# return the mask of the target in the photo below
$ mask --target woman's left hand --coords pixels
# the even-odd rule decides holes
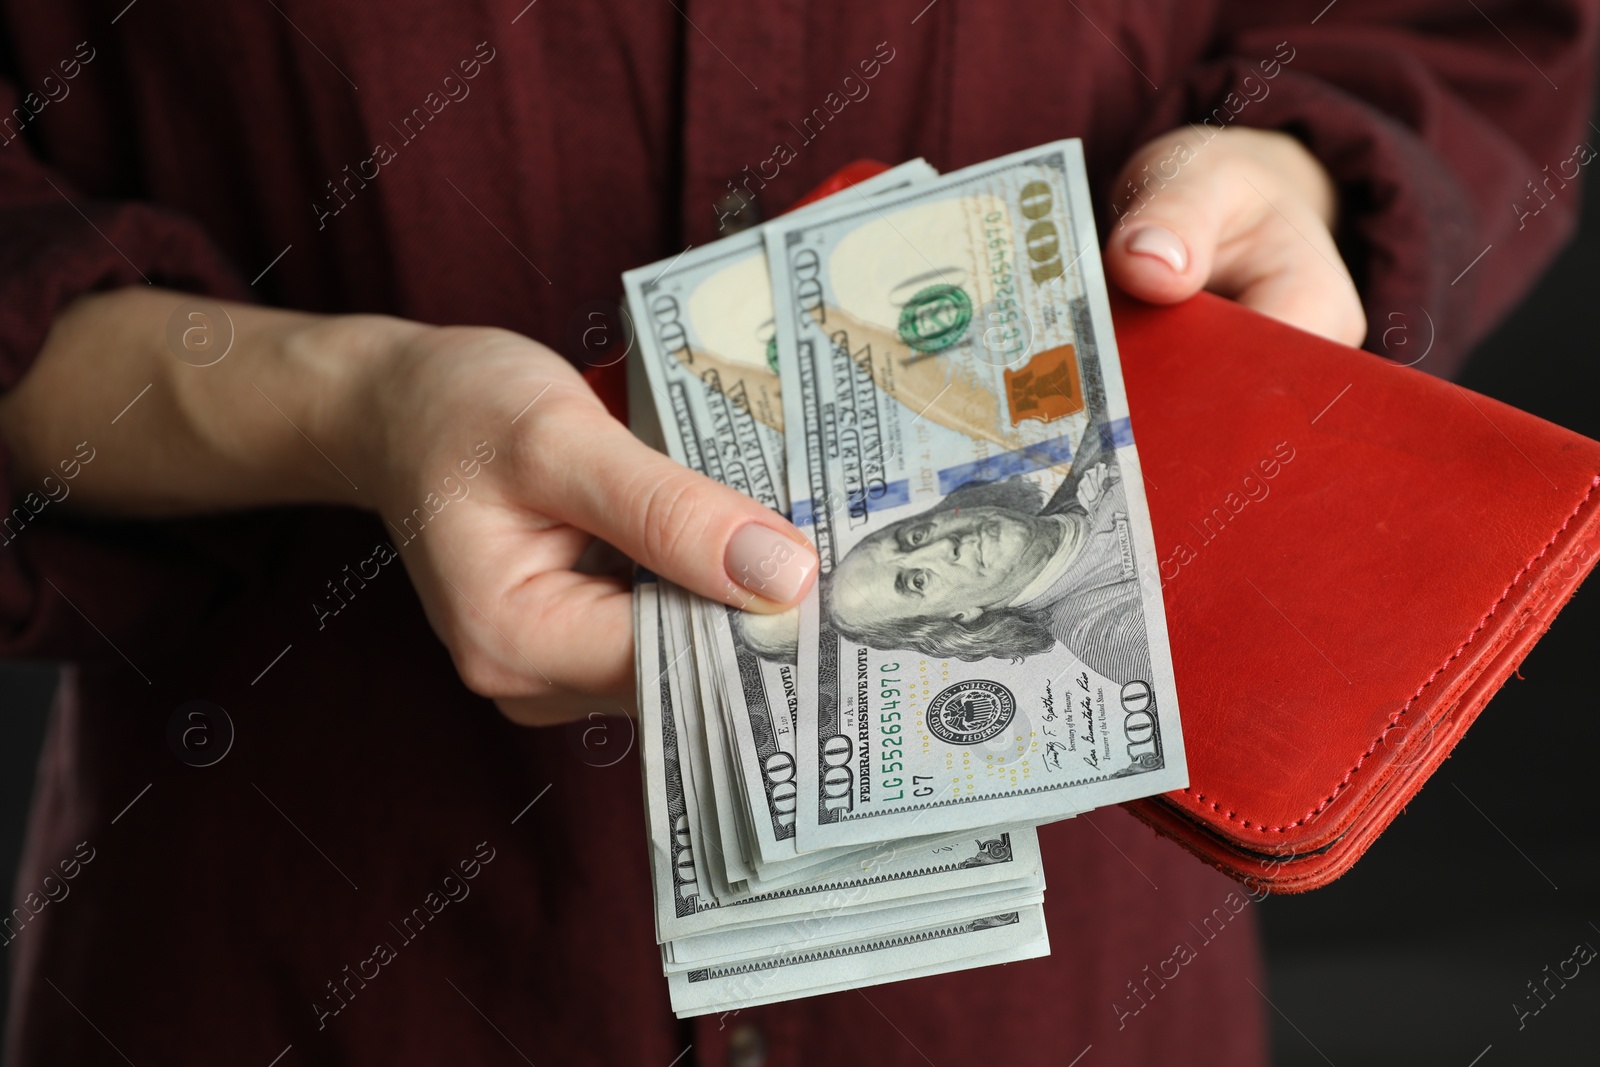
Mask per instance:
[[[1157,138],[1138,150],[1125,166],[1113,192],[1116,221],[1107,241],[1106,264],[1110,279],[1129,294],[1160,305],[1181,301],[1203,288],[1308,331],[1349,345],[1359,345],[1366,335],[1366,320],[1359,295],[1332,237],[1338,194],[1326,170],[1297,139],[1279,132],[1242,128],[1203,132],[1187,126]]]

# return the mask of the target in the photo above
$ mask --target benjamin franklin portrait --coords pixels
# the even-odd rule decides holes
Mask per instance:
[[[929,510],[876,531],[852,548],[834,569],[823,590],[823,608],[836,631],[848,639],[882,650],[905,649],[936,657],[974,661],[989,658],[1019,659],[1064,646],[1093,670],[1118,684],[1150,677],[1148,645],[1122,475],[1102,427],[1093,426],[1069,476],[1047,502],[1040,487],[1022,477],[961,485]]]

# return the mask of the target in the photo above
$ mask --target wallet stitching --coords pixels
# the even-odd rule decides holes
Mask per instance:
[[[1394,716],[1326,798],[1314,809],[1292,823],[1273,827],[1253,825],[1233,811],[1223,812],[1221,802],[1212,802],[1209,808],[1246,828],[1264,832],[1282,833],[1304,824],[1328,808],[1347,787],[1366,761],[1423,694],[1451,664],[1474,642],[1525,575],[1545,556],[1588,503],[1600,481],[1600,476],[1595,476],[1583,497],[1540,552],[1530,558],[1511,580],[1500,597],[1456,650],[1432,674]],[[1182,791],[1202,802],[1208,799],[1204,794],[1195,793],[1190,787],[1184,787]]]

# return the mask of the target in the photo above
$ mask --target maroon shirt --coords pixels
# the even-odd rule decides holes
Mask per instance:
[[[83,291],[144,282],[325,312],[383,311],[431,322],[509,326],[577,357],[594,308],[617,297],[620,271],[717,236],[717,204],[734,182],[771,214],[850,159],[924,156],[944,170],[1062,136],[1082,136],[1098,193],[1142,140],[1189,120],[1288,129],[1305,139],[1341,185],[1344,246],[1367,302],[1374,346],[1425,311],[1437,335],[1425,366],[1446,369],[1515,301],[1570,230],[1577,204],[1570,167],[1588,104],[1596,4],[1577,0],[1530,5],[1344,0],[1335,6],[1260,3],[742,2],[726,0],[343,4],[5,0],[10,86],[0,88],[0,337],[0,388],[22,377],[59,308]],[[400,567],[372,563],[386,534],[374,517],[337,509],[291,509],[151,524],[73,519],[0,464],[0,495],[14,520],[0,535],[0,656],[70,659],[44,755],[16,909],[0,933],[16,981],[8,1051],[16,1064],[261,1063],[478,1063],[758,1063],[787,1064],[1068,1063],[1092,1044],[1094,1062],[1262,1063],[1263,1008],[1253,913],[1228,881],[1115,810],[1044,829],[1052,957],[676,1024],[653,937],[637,759],[629,723],[521,731],[461,687]],[[188,766],[168,739],[174,711],[191,699],[225,707],[237,736],[220,763]],[[363,578],[327,616],[328,585]],[[115,411],[89,447],[116,448]],[[1179,943],[1195,956],[1168,981]]]

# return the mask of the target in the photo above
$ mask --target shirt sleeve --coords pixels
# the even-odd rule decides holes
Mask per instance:
[[[1596,155],[1588,137],[1597,8],[1596,0],[1476,0],[1335,0],[1309,23],[1274,0],[1242,0],[1222,5],[1212,58],[1190,69],[1178,91],[1163,94],[1145,132],[1149,137],[1190,122],[1203,142],[1211,129],[1236,125],[1283,130],[1299,137],[1329,170],[1341,193],[1340,245],[1362,295],[1370,323],[1366,347],[1439,374],[1450,373],[1484,334],[1519,300],[1575,229],[1581,171]]]
[[[0,659],[113,659],[131,649],[178,637],[214,606],[226,569],[190,536],[196,524],[93,521],[65,514],[62,506],[99,451],[116,448],[118,411],[106,411],[102,427],[37,484],[20,480],[9,452],[0,440]],[[76,186],[33,154],[23,136],[0,144],[0,390],[12,388],[32,366],[57,315],[78,296],[121,286],[151,284],[237,300],[248,290],[195,222],[151,204],[104,198]],[[0,115],[29,106],[11,84],[0,82]]]

